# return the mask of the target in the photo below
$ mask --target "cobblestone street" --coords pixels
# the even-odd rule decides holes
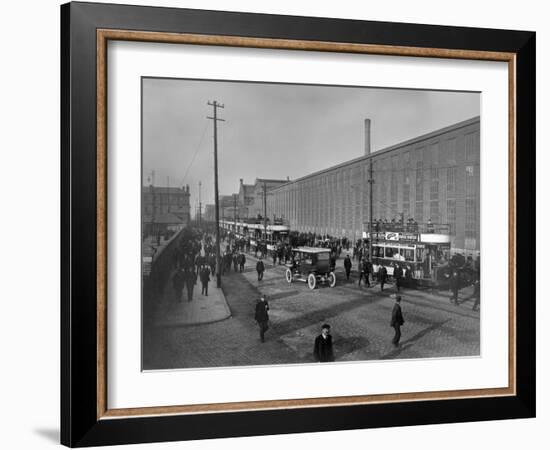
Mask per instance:
[[[155,327],[146,334],[147,343],[143,361],[145,370],[176,368],[220,367],[225,366],[299,363],[313,362],[312,352],[314,340],[324,322],[331,323],[336,361],[346,361],[464,356],[479,356],[480,328],[479,312],[472,310],[471,287],[460,291],[460,306],[449,303],[449,293],[402,289],[402,307],[405,320],[400,347],[396,348],[390,343],[394,331],[389,325],[394,299],[390,296],[397,291],[390,283],[381,293],[379,285],[369,288],[357,286],[357,274],[352,271],[352,280],[346,281],[340,258],[337,265],[337,284],[335,288],[321,285],[312,291],[302,282],[287,283],[284,278],[285,266],[267,264],[263,281],[258,281],[255,269],[256,259],[248,255],[244,274],[232,272],[222,278],[223,289],[231,311],[231,318],[211,324],[180,327]],[[266,342],[261,344],[257,325],[254,319],[254,304],[261,293],[266,294],[270,307],[270,328],[266,334]]]

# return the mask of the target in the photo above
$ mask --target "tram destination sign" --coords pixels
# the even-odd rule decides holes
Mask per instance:
[[[373,240],[397,241],[418,242],[419,240],[419,234],[415,233],[407,232],[373,232],[372,235]],[[367,233],[367,238],[369,235]]]

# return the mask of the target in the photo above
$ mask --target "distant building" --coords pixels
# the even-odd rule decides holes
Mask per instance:
[[[277,186],[269,190],[267,205],[268,216],[275,215],[288,221],[292,230],[359,239],[367,229],[369,220],[369,164],[373,160],[373,220],[379,219],[396,220],[413,218],[419,223],[433,222],[450,225],[452,251],[475,255],[479,254],[480,244],[480,118],[476,117],[370,154],[370,120],[365,120],[365,155],[360,157]],[[260,202],[255,202],[252,215],[264,208],[256,209]]]
[[[142,217],[144,230],[144,234],[154,234],[168,230],[177,230],[188,224],[190,220],[190,194],[188,185],[183,188],[151,186],[142,186]]]
[[[264,185],[266,193],[266,199],[268,198],[272,189],[283,185],[289,182],[288,178],[284,180],[280,180],[256,178],[254,184],[245,184],[243,179],[240,179],[239,192],[228,195],[219,195],[219,215],[220,219],[238,219],[257,218],[259,214],[262,218],[264,214]],[[215,221],[215,206],[212,204],[205,205],[204,219],[208,221]]]
[[[215,221],[215,205],[213,204],[206,204],[205,206],[204,213],[202,219],[206,221]]]
[[[264,186],[265,188],[266,205],[268,203],[272,190],[286,184],[290,181],[288,178],[283,180],[275,179],[270,179],[256,178],[254,185],[252,185],[251,196],[253,200],[247,209],[247,217],[252,218],[264,215]],[[268,218],[274,212],[268,209],[267,214]]]

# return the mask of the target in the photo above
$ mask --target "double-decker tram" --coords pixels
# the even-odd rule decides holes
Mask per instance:
[[[442,285],[448,281],[447,273],[450,256],[450,227],[445,224],[415,224],[414,230],[409,229],[399,224],[385,224],[381,227],[377,225],[373,227],[374,231],[365,233],[365,237],[372,240],[372,254],[373,272],[377,273],[382,265],[386,268],[388,275],[393,276],[395,270],[398,266],[403,270],[404,282],[412,287],[436,287]]]
[[[288,225],[286,225],[282,219],[277,219],[271,220],[267,218],[264,224],[263,219],[242,219],[232,220],[223,219],[219,222],[223,229],[232,233],[238,238],[249,240],[251,249],[255,251],[264,243],[268,252],[276,251],[279,245],[286,243],[290,229]]]

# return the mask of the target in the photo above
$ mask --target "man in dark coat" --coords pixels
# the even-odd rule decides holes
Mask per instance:
[[[344,262],[344,266],[346,275],[346,279],[349,281],[352,265],[351,258],[350,260],[349,254],[345,257]]]
[[[361,285],[361,281],[364,279],[367,287],[370,287],[369,274],[369,263],[367,259],[363,259],[360,263],[360,267],[359,282],[358,281],[359,286]]]
[[[182,269],[178,269],[174,275],[172,280],[175,293],[175,297],[177,302],[181,302],[182,298],[182,291],[185,284],[185,277],[184,273]]]
[[[262,259],[261,256],[256,265],[256,269],[258,276],[258,281],[260,281],[263,279],[263,275],[265,270],[265,267]]]
[[[387,278],[387,269],[385,268],[386,267],[382,265],[379,267],[378,276],[381,288],[381,291],[383,291],[384,287],[385,282],[386,284]]]
[[[450,280],[450,290],[452,291],[452,295],[451,296],[450,301],[456,305],[458,305],[458,295],[460,284],[460,279],[457,271],[455,270],[452,274]]]
[[[314,348],[313,352],[315,360],[318,362],[330,362],[334,361],[333,345],[332,341],[332,337],[330,334],[330,324],[323,324],[321,334],[316,337],[314,344]]]
[[[192,269],[190,269],[185,272],[185,282],[187,290],[187,298],[189,302],[192,301],[193,295],[194,286],[196,283],[197,277],[195,271]]]
[[[474,298],[474,303],[472,307],[473,312],[474,311],[479,310],[480,298],[480,282],[479,275],[475,280],[473,284],[474,287],[472,295],[468,298]]]
[[[396,265],[396,267],[394,269],[394,276],[396,284],[397,291],[399,292],[402,285],[403,274],[403,270],[400,265]]]
[[[244,253],[241,253],[239,256],[239,268],[241,274],[242,272],[243,274],[245,265],[246,259]]]
[[[399,342],[401,337],[401,332],[400,327],[404,324],[404,320],[400,303],[401,303],[401,296],[397,294],[395,304],[392,311],[392,315],[391,319],[390,326],[394,328],[395,332],[392,342],[395,347],[399,346]]]
[[[269,307],[268,303],[263,294],[257,302],[255,308],[255,319],[259,325],[260,335],[261,342],[265,342],[265,333],[268,329],[268,325],[269,315],[268,316]]]
[[[239,257],[238,253],[235,253],[233,256],[233,262],[234,272],[236,272],[238,271]]]
[[[201,270],[200,274],[200,278],[202,287],[201,294],[207,296],[208,296],[208,284],[210,280],[210,270],[208,266],[204,265]]]
[[[208,260],[212,276],[215,276],[216,272],[216,257],[214,253],[212,253],[209,258]]]

